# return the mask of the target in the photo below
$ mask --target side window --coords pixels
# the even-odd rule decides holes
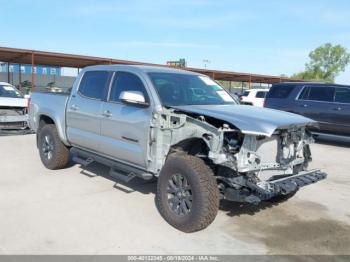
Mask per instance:
[[[270,89],[270,90],[267,95],[267,98],[271,98],[282,99],[287,98],[294,89],[296,87],[293,85],[285,85],[279,84],[281,85],[273,85]]]
[[[117,72],[114,80],[112,86],[110,94],[109,101],[116,101],[116,102],[120,101],[119,96],[120,98],[120,94],[124,91],[137,91],[141,92],[144,96],[146,102],[149,102],[148,96],[145,88],[140,78],[137,76],[131,73],[125,72]]]
[[[79,87],[79,92],[84,96],[90,98],[101,100],[103,99],[105,91],[109,81],[109,72],[105,71],[89,71],[85,73],[84,74]]]
[[[304,87],[301,93],[300,94],[298,99],[301,100],[308,100],[309,98],[310,87]]]
[[[309,95],[309,99],[307,100],[320,101],[331,102],[333,101],[334,93],[334,88],[329,86],[313,86],[311,87],[310,88]]]
[[[256,94],[256,98],[265,98],[265,97],[267,93],[268,92],[262,91],[258,91]]]
[[[342,103],[346,103],[350,104],[350,88],[336,88],[335,91],[335,102]]]

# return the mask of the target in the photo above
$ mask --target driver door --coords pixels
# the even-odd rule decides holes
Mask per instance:
[[[126,72],[116,72],[113,78],[107,101],[102,103],[101,138],[101,143],[100,147],[107,156],[117,160],[141,167],[146,168],[150,126],[150,122],[152,114],[151,106],[145,107],[124,103],[120,100],[120,96],[123,91],[137,91],[143,93],[146,103],[150,101],[144,84],[140,77],[132,73]]]

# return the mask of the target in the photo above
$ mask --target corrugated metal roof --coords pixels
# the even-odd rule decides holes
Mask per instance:
[[[69,54],[34,50],[0,47],[0,61],[6,62],[26,64],[32,64],[32,57],[34,54],[34,63],[37,65],[82,68],[87,66],[105,64],[115,64],[138,65],[146,65],[168,67],[167,65],[154,64],[141,62],[107,58],[103,58],[91,56]],[[276,76],[245,73],[226,71],[205,69],[185,67],[180,69],[201,73],[209,76],[217,80],[244,82],[266,83],[271,84],[286,81],[294,81],[289,78]]]

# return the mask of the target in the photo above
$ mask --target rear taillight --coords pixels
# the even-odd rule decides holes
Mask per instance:
[[[263,105],[263,107],[266,107],[266,100],[265,98]]]

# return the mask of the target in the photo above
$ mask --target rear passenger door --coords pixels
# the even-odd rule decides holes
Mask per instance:
[[[334,128],[334,133],[341,135],[350,135],[350,87],[336,87],[335,90],[334,103],[332,104],[331,113],[331,121],[329,121],[333,124]]]
[[[83,75],[76,93],[72,93],[70,100],[68,102],[66,116],[67,135],[69,142],[73,145],[96,152],[99,152],[100,129],[101,125],[101,113],[102,101],[106,95],[110,79],[112,74],[106,71],[87,71]]]
[[[145,168],[147,165],[147,157],[150,127],[152,112],[151,106],[145,107],[124,103],[120,99],[120,94],[124,91],[136,91],[140,92],[144,95],[146,103],[150,103],[149,95],[145,84],[140,77],[135,74],[128,72],[115,72],[107,101],[103,103],[102,109],[103,117],[101,124],[101,148],[103,148],[103,153],[112,158],[126,163]]]
[[[313,85],[311,86],[305,86],[297,99],[296,104],[295,112],[302,115],[310,118],[318,122],[320,126],[321,131],[330,132],[333,128],[331,122],[331,110],[335,91],[333,86],[321,86]]]

